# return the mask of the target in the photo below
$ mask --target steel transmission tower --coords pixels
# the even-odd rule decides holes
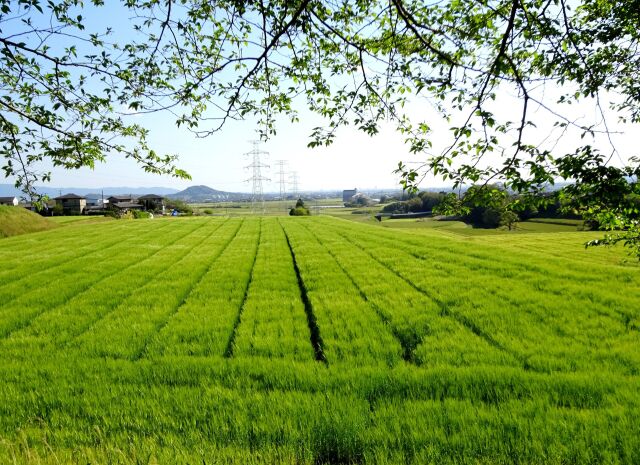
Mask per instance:
[[[277,160],[276,162],[278,169],[277,175],[279,176],[279,196],[280,200],[286,200],[286,174],[287,174],[285,170],[287,162],[286,160]]]
[[[260,150],[259,148],[260,140],[251,141],[254,147],[251,151],[244,154],[250,158],[251,163],[244,168],[252,170],[252,176],[245,182],[252,182],[252,187],[251,206],[253,214],[265,212],[265,208],[263,190],[263,181],[270,181],[270,179],[263,176],[262,171],[263,168],[269,168],[269,166],[261,161],[261,156],[268,156],[268,152]]]
[[[299,180],[298,175],[296,171],[292,171],[290,175],[291,182],[290,180],[290,182],[292,186],[292,191],[293,195],[296,200],[298,199],[299,191]]]

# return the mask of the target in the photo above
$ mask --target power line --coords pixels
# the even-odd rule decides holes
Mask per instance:
[[[251,163],[244,168],[252,170],[252,176],[245,181],[252,183],[251,207],[253,215],[259,212],[263,214],[265,213],[265,207],[263,191],[263,181],[270,181],[269,178],[262,176],[262,168],[269,168],[269,165],[265,164],[261,161],[261,155],[268,156],[268,152],[260,150],[259,147],[260,141],[256,140],[251,141],[253,148],[250,152],[248,152],[243,155],[250,157]]]

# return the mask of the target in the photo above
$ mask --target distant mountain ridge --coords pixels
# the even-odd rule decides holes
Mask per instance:
[[[148,194],[153,194],[167,196],[178,192],[178,189],[162,187],[94,187],[90,188],[68,187],[53,187],[37,186],[36,191],[44,195],[47,195],[52,198],[61,194],[72,193],[80,195],[95,194],[100,194],[103,192],[105,196],[116,195],[123,195],[130,194],[137,196]],[[12,184],[0,184],[0,196],[15,196],[20,198],[23,194],[20,190],[15,188]]]
[[[204,185],[198,185],[196,186],[190,186],[182,191],[167,195],[167,197],[173,198],[189,202],[205,202],[228,201],[233,201],[246,200],[251,198],[251,194],[241,193],[236,193],[217,190]]]

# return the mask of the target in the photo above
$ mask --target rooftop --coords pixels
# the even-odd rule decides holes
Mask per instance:
[[[136,202],[117,202],[112,204],[113,207],[125,209],[123,208],[142,208],[142,205]]]
[[[86,199],[86,198],[73,193],[69,193],[61,196],[55,197],[54,200],[61,200],[80,199]]]

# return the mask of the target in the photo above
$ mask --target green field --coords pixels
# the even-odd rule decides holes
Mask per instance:
[[[42,231],[53,229],[58,225],[37,214],[20,207],[0,205],[0,239],[27,233]]]
[[[437,227],[393,229],[329,217],[170,218],[131,221],[79,222],[49,231],[0,239],[0,464],[249,464],[561,464],[640,464],[640,268],[617,249],[585,249],[583,244],[596,233],[568,232],[467,236]]]
[[[267,200],[262,204],[258,203],[254,205],[249,201],[240,202],[236,201],[193,203],[188,204],[199,214],[221,216],[252,216],[258,213],[264,216],[277,216],[288,215],[289,210],[295,207],[296,200]],[[321,213],[328,206],[333,208],[343,206],[343,202],[341,198],[324,198],[322,199],[309,199],[305,200],[305,205],[316,214]]]

